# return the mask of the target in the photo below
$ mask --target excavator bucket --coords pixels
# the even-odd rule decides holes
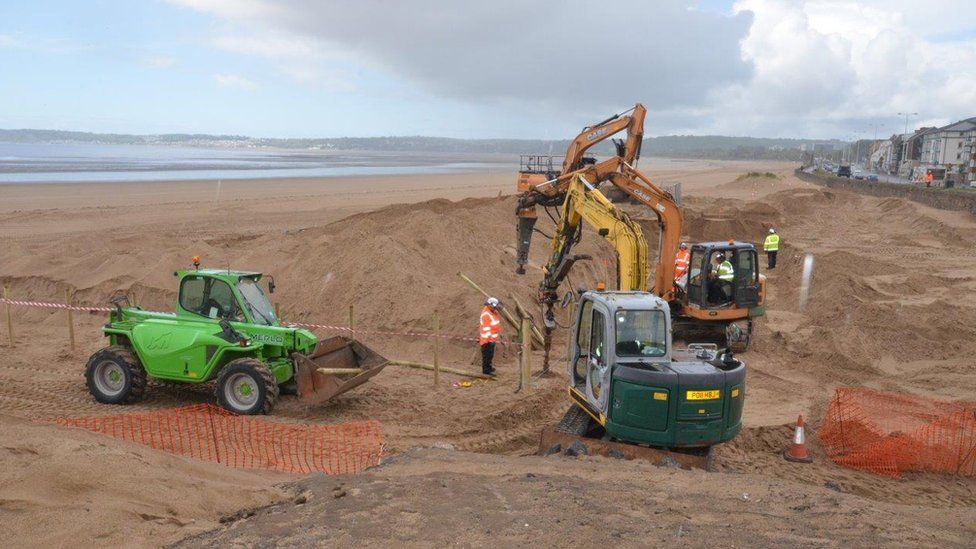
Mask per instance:
[[[297,353],[292,354],[295,365],[295,378],[298,396],[305,404],[319,404],[329,400],[364,383],[384,369],[388,363],[388,360],[359,342],[349,338],[337,336],[319,342],[314,352],[308,356]]]

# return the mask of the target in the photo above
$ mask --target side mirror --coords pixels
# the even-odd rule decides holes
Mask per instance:
[[[273,294],[275,290],[276,286],[275,281],[273,276],[268,276],[268,283],[269,293]]]

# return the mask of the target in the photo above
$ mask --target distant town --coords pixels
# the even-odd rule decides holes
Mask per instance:
[[[895,134],[883,139],[859,140],[837,147],[831,143],[817,143],[808,148],[804,147],[806,165],[813,165],[836,172],[845,168],[854,177],[869,179],[871,175],[886,180],[895,180],[899,182],[921,182],[931,173],[932,185],[946,187],[976,186],[976,117],[971,117],[940,127],[921,127],[906,133]]]

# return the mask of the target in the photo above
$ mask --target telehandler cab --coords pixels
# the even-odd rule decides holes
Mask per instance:
[[[335,337],[321,341],[310,331],[291,325],[282,325],[260,285],[261,273],[199,268],[199,258],[194,258],[195,269],[174,272],[179,281],[179,294],[175,313],[150,312],[129,305],[125,295],[112,298],[115,308],[103,330],[111,345],[92,354],[87,364],[85,375],[88,389],[98,402],[114,404],[134,403],[143,397],[149,379],[198,384],[216,380],[215,394],[220,405],[230,411],[241,414],[265,414],[271,411],[282,390],[293,393],[312,404],[326,401],[367,381],[386,366],[387,360],[353,339]],[[269,291],[274,292],[274,279],[269,277]]]

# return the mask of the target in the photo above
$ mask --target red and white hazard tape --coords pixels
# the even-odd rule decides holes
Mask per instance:
[[[112,309],[108,307],[74,306],[70,306],[66,304],[59,303],[41,302],[33,301],[15,300],[0,298],[0,304],[6,304],[38,308],[46,308],[79,311],[102,312],[110,312]]]
[[[352,329],[348,326],[329,325],[297,322],[286,323],[307,328],[320,329],[376,335],[434,338],[447,339],[459,341],[478,342],[478,338],[447,334],[436,334],[429,332],[401,332],[358,328]],[[108,307],[77,306],[60,303],[18,300],[0,298],[0,304],[6,304],[25,307],[95,312],[110,312],[115,309]],[[499,341],[503,345],[508,345],[506,341]]]

